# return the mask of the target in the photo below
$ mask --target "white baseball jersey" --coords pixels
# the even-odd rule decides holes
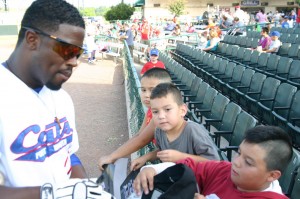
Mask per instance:
[[[14,187],[27,186],[38,186],[42,185],[46,182],[57,183],[67,180],[71,173],[71,166],[70,155],[77,151],[79,147],[77,132],[75,126],[74,108],[73,103],[69,95],[62,89],[57,91],[53,91],[44,86],[39,93],[35,92],[8,70],[4,66],[0,65],[0,154],[0,171],[4,174],[5,180],[5,185]],[[59,123],[55,121],[55,117],[59,118]]]

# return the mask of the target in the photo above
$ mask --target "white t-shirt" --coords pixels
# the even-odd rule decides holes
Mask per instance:
[[[70,155],[77,151],[79,147],[77,132],[75,126],[75,120],[73,103],[69,95],[62,89],[56,91],[52,91],[44,86],[39,93],[35,92],[8,70],[4,66],[0,65],[0,91],[1,95],[0,102],[0,171],[4,174],[6,186],[18,187],[25,186],[40,186],[47,182],[54,183],[59,183],[69,179],[71,172],[71,166]],[[54,119],[56,116],[59,120],[61,128]]]
[[[273,52],[278,52],[279,48],[281,45],[281,44],[280,40],[272,40],[269,47],[269,50],[276,48],[277,49]]]

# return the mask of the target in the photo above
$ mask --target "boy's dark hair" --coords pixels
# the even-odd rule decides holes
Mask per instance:
[[[38,29],[47,32],[54,32],[58,30],[60,24],[67,24],[77,26],[85,29],[85,24],[83,19],[78,10],[74,6],[63,0],[35,0],[26,11],[23,18],[21,23],[21,27],[26,27]],[[23,28],[19,31],[17,46],[21,43],[24,38],[26,30]]]
[[[160,68],[153,68],[148,70],[143,74],[144,75],[140,78],[143,79],[144,77],[151,78],[156,78],[161,80],[165,82],[171,82],[171,77],[169,73],[166,69]]]
[[[269,34],[269,28],[268,27],[264,27],[262,28],[263,32],[264,32],[268,34]]]
[[[246,131],[245,135],[244,142],[253,144],[257,144],[261,147],[266,150],[266,155],[265,160],[267,167],[268,171],[275,170],[280,170],[282,173],[289,163],[292,157],[293,152],[292,148],[292,144],[291,140],[289,136],[285,131],[278,127],[272,126],[266,126],[260,125]]]
[[[182,97],[180,90],[173,84],[171,83],[160,83],[153,89],[151,93],[150,100],[158,98],[166,97],[168,94],[172,94],[174,100],[178,105],[182,105],[184,103]]]

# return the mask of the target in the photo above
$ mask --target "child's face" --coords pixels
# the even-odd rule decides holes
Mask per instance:
[[[169,94],[165,97],[152,99],[150,102],[151,106],[152,114],[152,118],[154,122],[155,126],[161,129],[166,132],[171,132],[174,130],[178,130],[181,126],[183,119],[183,118],[186,113],[186,109],[187,111],[185,104],[179,106],[175,101],[173,95]]]
[[[156,55],[150,55],[150,58],[151,62],[156,62],[158,60],[158,56]]]
[[[150,107],[150,96],[153,89],[155,87],[161,82],[160,80],[156,78],[151,78],[145,77],[141,79],[141,100],[144,105],[148,108]]]
[[[263,148],[256,144],[251,144],[246,142],[242,142],[239,148],[238,154],[235,158],[232,163],[231,174],[231,178],[233,182],[237,187],[241,191],[260,191],[268,188],[270,182],[274,181],[273,175],[273,171],[268,171],[266,165],[264,158],[266,157],[266,152]]]

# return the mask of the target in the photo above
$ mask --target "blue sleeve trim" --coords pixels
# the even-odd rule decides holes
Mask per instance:
[[[75,154],[73,154],[70,156],[71,162],[71,166],[82,165],[81,161],[80,160]]]

